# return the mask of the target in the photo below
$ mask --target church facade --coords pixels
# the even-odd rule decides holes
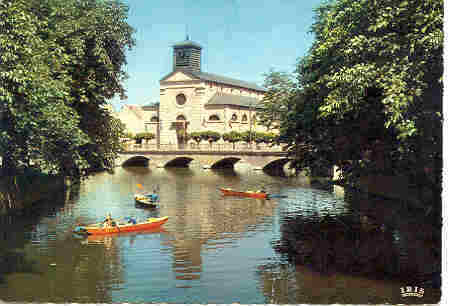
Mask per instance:
[[[232,131],[268,131],[265,127],[256,124],[256,119],[259,103],[265,94],[265,89],[255,84],[201,71],[202,46],[188,39],[173,46],[173,71],[160,80],[160,102],[152,105],[140,106],[125,105],[117,115],[126,125],[129,130],[134,133],[143,132],[153,132],[157,138],[152,142],[162,144],[176,144],[182,148],[187,142],[187,135],[192,132],[213,131],[223,134]]]

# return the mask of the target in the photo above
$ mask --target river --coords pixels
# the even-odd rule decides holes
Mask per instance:
[[[400,296],[400,287],[413,284],[399,279],[362,276],[340,272],[323,274],[306,265],[295,264],[282,252],[277,251],[283,225],[295,215],[312,221],[326,214],[333,217],[347,215],[355,211],[354,204],[344,199],[342,192],[312,188],[302,179],[270,176],[262,172],[244,169],[206,170],[198,168],[171,168],[167,169],[130,167],[116,169],[114,174],[98,173],[61,195],[55,193],[55,198],[40,204],[40,213],[30,216],[5,216],[0,219],[0,299],[7,302],[59,303],[171,303],[186,304],[209,303],[241,303],[245,304],[278,303],[308,304],[313,303],[404,303],[408,301]],[[103,219],[109,212],[114,218],[130,216],[140,220],[148,217],[169,216],[169,220],[161,229],[143,233],[131,233],[98,237],[94,236],[80,237],[70,231],[79,223],[92,223]],[[282,194],[287,197],[265,200],[222,196],[217,188],[223,186],[241,190],[255,189],[264,186],[267,191],[274,194]],[[158,189],[162,203],[158,209],[147,209],[134,206],[133,194],[141,190],[139,184],[146,190]],[[417,303],[436,301],[440,295],[439,290],[427,288],[423,298],[410,298]],[[402,231],[392,230],[393,244],[401,246],[407,235],[403,236]]]

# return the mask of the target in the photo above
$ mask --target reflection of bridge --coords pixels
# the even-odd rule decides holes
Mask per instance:
[[[243,151],[233,150],[203,150],[181,149],[177,150],[163,149],[143,150],[135,149],[124,151],[121,153],[116,161],[116,165],[121,166],[148,165],[150,161],[158,167],[188,167],[191,162],[195,161],[200,164],[205,168],[233,168],[236,162],[243,162],[251,165],[253,169],[265,170],[276,169],[283,169],[284,165],[291,161],[287,152],[280,151],[256,150],[257,149]]]

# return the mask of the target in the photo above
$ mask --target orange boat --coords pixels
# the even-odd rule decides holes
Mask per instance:
[[[112,226],[104,226],[103,223],[84,226],[78,226],[73,232],[84,234],[98,235],[116,233],[120,233],[138,231],[147,230],[159,227],[168,221],[168,216],[164,217],[156,218],[148,218],[147,221],[134,224],[132,223],[117,223]]]
[[[247,197],[258,198],[262,198],[264,199],[268,197],[268,195],[266,192],[258,191],[235,191],[229,188],[219,188],[219,189],[223,194],[225,196],[238,196]]]

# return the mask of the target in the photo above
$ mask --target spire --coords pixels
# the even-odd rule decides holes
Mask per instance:
[[[189,39],[188,28],[188,24],[185,25],[186,38],[187,42]]]

